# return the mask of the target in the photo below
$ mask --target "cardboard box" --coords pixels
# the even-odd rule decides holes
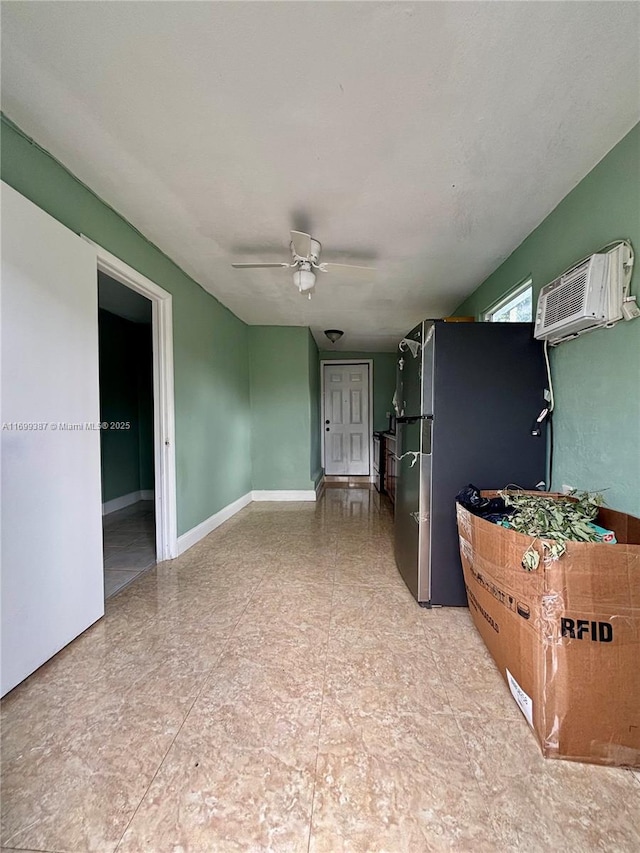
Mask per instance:
[[[619,544],[567,542],[567,552],[558,560],[544,563],[540,542],[535,545],[541,556],[540,568],[530,573],[521,568],[521,559],[533,538],[481,519],[457,505],[461,559],[472,618],[522,712],[535,733],[545,757],[640,768],[640,519],[610,510],[601,510],[596,523],[615,531]]]

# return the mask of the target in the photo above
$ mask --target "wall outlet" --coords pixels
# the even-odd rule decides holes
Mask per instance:
[[[391,415],[391,414],[388,410],[385,414],[386,418],[389,419]]]
[[[572,486],[567,484],[563,484],[562,487],[562,493],[565,494],[569,494],[575,490],[575,487]]]

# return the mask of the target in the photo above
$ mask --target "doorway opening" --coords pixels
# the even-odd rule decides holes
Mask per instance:
[[[155,563],[175,558],[178,554],[174,434],[175,430],[173,352],[172,295],[87,237],[82,238],[96,250],[99,285],[101,380],[101,414],[114,416],[101,418],[106,425],[101,433],[103,488],[103,523],[106,598],[132,581],[139,573]],[[112,371],[118,364],[129,364],[120,383],[113,374],[107,380],[117,387],[109,391],[105,385],[105,371],[110,369],[103,361],[108,328],[126,321],[136,328],[127,327],[130,334],[111,341]],[[135,489],[135,446],[133,425],[127,429],[128,417],[117,417],[122,408],[122,397],[127,395],[129,410],[135,413],[136,407],[131,401],[136,400],[138,416],[137,470],[139,487]],[[123,454],[129,453],[129,480],[122,479]],[[129,557],[115,550],[121,547],[130,552]],[[104,393],[111,394],[110,409]],[[114,458],[116,467],[106,468]]]
[[[109,598],[156,562],[154,488],[152,303],[148,298],[128,288],[103,272],[98,271],[98,310],[101,472],[102,488],[104,581],[105,598]]]
[[[322,434],[322,459],[327,485],[332,481],[357,484],[372,482],[373,466],[373,360],[346,360],[321,360]]]

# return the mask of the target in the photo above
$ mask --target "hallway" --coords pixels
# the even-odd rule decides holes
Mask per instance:
[[[106,600],[126,586],[155,563],[155,514],[153,501],[140,501],[103,517],[104,590]]]
[[[329,488],[318,503],[252,503],[177,560],[153,567],[107,602],[107,616],[11,692],[2,702],[2,849],[59,853],[223,853],[256,851],[332,853],[419,853],[423,851],[637,851],[640,847],[640,778],[629,771],[545,760],[464,610],[424,610],[417,606],[398,575],[392,553],[392,517],[388,503],[373,490]]]

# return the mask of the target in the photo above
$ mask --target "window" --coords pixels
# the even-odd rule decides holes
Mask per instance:
[[[497,303],[484,314],[484,320],[491,322],[532,322],[533,314],[532,278],[528,280],[518,287]]]

